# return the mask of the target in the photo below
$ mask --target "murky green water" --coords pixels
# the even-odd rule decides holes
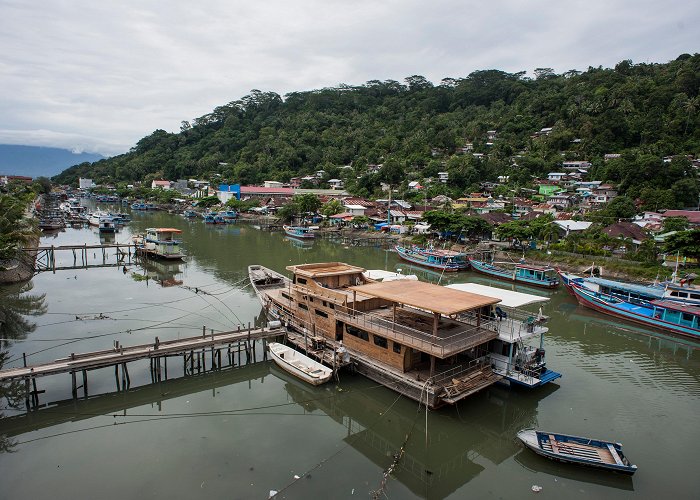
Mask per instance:
[[[340,383],[314,388],[293,379],[256,355],[258,363],[215,372],[182,378],[182,366],[171,360],[168,381],[152,384],[147,362],[130,364],[131,391],[119,392],[112,368],[89,372],[89,399],[72,400],[69,374],[38,379],[41,408],[26,413],[23,384],[5,387],[0,432],[0,498],[267,498],[271,489],[281,491],[280,498],[367,498],[382,486],[383,473],[403,445],[405,452],[380,494],[391,498],[521,498],[532,495],[532,485],[542,485],[541,498],[697,498],[700,480],[694,470],[700,434],[696,421],[700,408],[700,354],[691,343],[664,338],[580,308],[563,290],[551,293],[522,287],[522,291],[552,296],[544,310],[551,318],[546,344],[549,367],[564,374],[557,383],[532,391],[492,387],[455,406],[426,414],[417,404],[360,376],[341,374]],[[142,267],[86,269],[39,274],[32,282],[35,300],[24,304],[20,315],[8,315],[2,348],[6,355],[4,367],[20,366],[25,352],[30,363],[56,359],[77,352],[110,348],[116,339],[125,345],[196,335],[205,327],[223,331],[258,320],[262,311],[246,280],[248,264],[258,263],[282,271],[287,264],[322,261],[344,261],[369,268],[408,269],[394,254],[377,248],[348,247],[322,239],[306,246],[244,224],[216,228],[162,213],[135,214],[131,227],[116,235],[116,241],[127,241],[132,233],[154,226],[182,227],[188,262]],[[554,463],[533,454],[516,442],[515,431],[528,426],[621,441],[639,471],[631,478]],[[81,229],[43,238],[44,245],[98,243],[96,229]],[[471,273],[461,273],[449,281],[489,281]],[[4,288],[1,300],[8,305],[16,288]],[[425,271],[420,279],[437,280],[439,275]],[[25,315],[44,306],[45,312],[36,316]],[[61,262],[71,264],[74,257],[66,255]]]

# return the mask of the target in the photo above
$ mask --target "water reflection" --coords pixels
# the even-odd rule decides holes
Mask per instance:
[[[390,467],[403,447],[405,451],[391,475],[418,496],[429,498],[446,498],[486,469],[485,460],[496,466],[512,456],[522,448],[514,439],[515,432],[525,427],[535,427],[538,403],[560,387],[552,383],[533,394],[493,387],[472,397],[468,402],[430,414],[416,413],[415,405],[404,400],[394,411],[386,412],[387,404],[392,398],[385,390],[379,391],[367,390],[348,397],[318,398],[314,389],[273,366],[272,373],[286,381],[285,388],[292,399],[307,412],[321,411],[346,428],[346,436],[343,441],[385,471]],[[384,496],[378,476],[374,491],[376,497]]]
[[[13,341],[25,339],[27,335],[36,329],[36,324],[28,320],[26,316],[37,316],[46,313],[45,294],[36,295],[28,293],[33,289],[32,281],[20,285],[4,287],[0,287],[0,370],[8,360],[9,361],[8,349]],[[26,392],[24,385],[21,381],[11,381],[0,384],[0,401],[3,401],[7,408],[17,409],[21,407],[25,400]],[[0,452],[11,452],[16,444],[3,433],[0,437]],[[0,419],[4,416],[0,410]]]
[[[186,264],[181,261],[173,261],[145,258],[138,258],[138,264],[143,272],[138,275],[154,281],[163,287],[168,287],[182,285],[184,281],[178,278],[183,272],[182,268]]]
[[[565,478],[618,489],[633,491],[634,487],[632,476],[615,473],[603,472],[597,470],[560,463],[540,456],[529,450],[523,449],[514,456],[516,462],[530,471],[538,474],[542,474],[556,478]],[[541,484],[545,480],[539,480]]]

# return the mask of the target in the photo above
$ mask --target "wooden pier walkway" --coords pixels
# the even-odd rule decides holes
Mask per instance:
[[[87,398],[87,371],[114,366],[117,384],[119,388],[119,366],[122,367],[121,379],[123,388],[127,388],[131,384],[126,363],[144,359],[150,359],[152,380],[160,382],[163,372],[167,380],[167,357],[183,356],[184,374],[206,371],[207,357],[211,357],[209,367],[213,370],[223,367],[222,350],[226,353],[228,365],[233,365],[235,352],[243,350],[248,360],[254,353],[254,342],[281,336],[286,334],[286,329],[281,327],[252,329],[249,324],[248,328],[240,327],[234,331],[215,333],[207,333],[204,326],[202,335],[174,340],[160,341],[157,336],[153,343],[130,346],[122,346],[116,341],[112,349],[78,354],[74,353],[67,357],[44,363],[28,365],[22,367],[0,370],[0,383],[24,379],[28,401],[31,395],[33,406],[38,406],[38,394],[45,392],[37,390],[36,378],[65,373],[71,373],[73,398],[78,398],[77,372],[82,372],[83,384],[83,393]],[[33,390],[29,390],[30,380],[33,385]]]
[[[52,271],[76,269],[83,269],[101,267],[115,267],[132,263],[132,258],[136,257],[136,246],[132,243],[110,243],[112,244],[51,246],[29,247],[21,249],[34,259],[34,272]],[[57,264],[57,255],[62,255],[68,253],[72,254],[72,264]],[[109,252],[114,249],[114,253]]]

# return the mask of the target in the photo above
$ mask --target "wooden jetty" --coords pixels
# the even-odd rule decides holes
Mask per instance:
[[[35,256],[34,265],[34,273],[48,271],[55,272],[59,270],[84,269],[103,267],[115,267],[132,263],[132,259],[136,254],[136,246],[132,243],[111,243],[113,244],[49,246],[23,248],[24,252],[31,256]],[[57,264],[56,259],[57,255],[71,253],[74,261],[67,265]],[[111,253],[112,248],[115,252]]]
[[[143,359],[149,359],[152,382],[160,381],[163,376],[167,380],[167,357],[182,356],[185,375],[206,371],[207,358],[210,357],[210,369],[215,370],[223,367],[222,350],[226,353],[228,365],[233,366],[235,353],[245,352],[247,361],[255,357],[254,342],[285,335],[287,330],[281,327],[269,328],[265,327],[253,329],[249,323],[247,328],[240,326],[234,331],[215,333],[202,328],[202,335],[180,339],[161,341],[157,337],[153,343],[130,346],[122,346],[116,341],[112,349],[71,355],[54,361],[33,365],[27,365],[25,356],[23,367],[0,370],[0,383],[16,380],[24,380],[28,406],[38,406],[38,394],[45,392],[37,390],[36,378],[40,377],[65,373],[71,373],[73,398],[78,398],[77,372],[82,372],[82,386],[84,397],[88,395],[87,371],[113,366],[118,389],[120,386],[119,369],[121,365],[121,388],[128,388],[130,384],[127,363]],[[33,390],[29,388],[31,382]]]

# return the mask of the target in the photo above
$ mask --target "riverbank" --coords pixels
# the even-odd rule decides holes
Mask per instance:
[[[34,274],[34,265],[36,257],[36,250],[28,251],[18,250],[14,258],[0,262],[0,285],[9,285],[24,282],[30,280]],[[28,248],[36,248],[40,240],[40,236],[35,236],[28,244]]]

